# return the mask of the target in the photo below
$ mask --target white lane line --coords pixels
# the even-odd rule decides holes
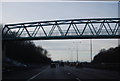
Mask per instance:
[[[76,80],[81,81],[79,78],[76,78]]]
[[[67,73],[69,75],[72,73]]]
[[[82,81],[78,78],[74,78],[78,81]],[[69,72],[66,73],[69,75],[71,75],[71,73]],[[65,73],[65,70],[64,71]],[[73,75],[73,74],[72,73],[72,75]]]
[[[39,73],[27,80],[28,81],[32,80],[33,79],[39,75],[40,73],[41,75],[41,72]]]
[[[33,76],[29,79],[26,81],[30,81],[37,77],[39,75],[46,70],[46,69]]]

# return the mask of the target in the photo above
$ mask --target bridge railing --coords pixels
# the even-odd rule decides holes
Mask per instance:
[[[78,19],[62,20],[47,21],[33,22],[24,23],[12,24],[6,24],[2,31],[3,35],[2,36],[3,40],[20,39],[30,39],[37,38],[42,39],[44,36],[44,40],[46,38],[56,38],[53,36],[56,36],[58,38],[89,38],[98,38],[102,37],[107,38],[119,38],[120,36],[120,18],[100,18],[96,19]],[[8,34],[13,34],[16,36],[8,36]]]
[[[77,35],[76,32],[74,30],[69,30],[69,31],[68,33],[67,36],[74,36]],[[58,30],[54,30],[54,32],[51,34],[51,36],[61,36],[61,35]],[[90,31],[86,29],[86,31],[83,33],[83,35],[93,35],[93,33],[91,33]],[[99,35],[108,35],[108,34],[105,29],[101,31]],[[39,32],[37,33],[36,37],[39,37],[39,36],[45,36],[44,32]],[[28,35],[27,32],[23,32],[23,34],[21,35],[21,37],[28,37]],[[114,35],[114,34],[112,34],[112,33],[110,29],[107,30],[108,32],[111,32],[109,33],[110,35]],[[64,35],[66,33],[66,30],[62,30]],[[33,31],[29,31],[30,34],[32,34],[33,33]],[[116,35],[119,35],[119,33],[117,32]],[[95,33],[94,33],[95,34]],[[79,36],[79,35],[78,36]]]

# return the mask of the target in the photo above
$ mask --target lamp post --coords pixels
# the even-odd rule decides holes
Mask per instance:
[[[76,62],[78,63],[78,43],[81,43],[81,41],[79,42],[75,42],[77,43],[73,42],[74,43],[76,44],[76,48],[77,58]]]
[[[69,47],[68,51],[70,51],[70,61],[73,62],[73,52],[72,48],[70,49]]]
[[[92,61],[92,39],[90,39],[90,51],[91,63]]]
[[[70,62],[72,62],[72,49],[70,48],[68,48],[68,53],[70,54],[69,61]]]

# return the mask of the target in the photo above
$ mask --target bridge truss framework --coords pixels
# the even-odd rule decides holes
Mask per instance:
[[[120,18],[96,18],[94,19],[77,19],[61,20],[47,21],[29,22],[25,23],[11,24],[7,24],[3,27],[2,32],[2,40],[35,40],[52,39],[82,39],[99,38],[120,38]]]

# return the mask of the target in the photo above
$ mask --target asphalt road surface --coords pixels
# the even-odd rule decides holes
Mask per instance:
[[[32,69],[21,71],[11,72],[7,73],[3,73],[3,81],[11,80],[14,81],[19,81],[17,80],[22,81],[104,81],[102,80],[107,81],[120,81],[120,73],[116,71],[101,70],[99,69],[83,68],[79,68],[67,66],[61,67],[57,66],[56,68],[52,68],[49,66],[44,66],[44,67],[36,69]]]

